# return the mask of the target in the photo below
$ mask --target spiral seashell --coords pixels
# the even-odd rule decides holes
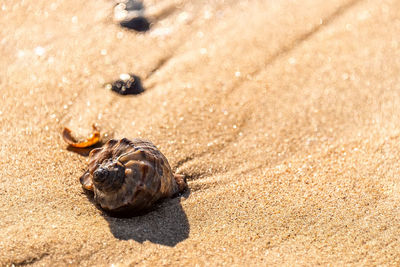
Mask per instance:
[[[180,192],[184,191],[187,185],[183,175],[173,174],[167,159],[151,142],[140,139],[129,140],[124,138],[120,140],[109,140],[103,147],[92,150],[89,155],[89,163],[87,171],[81,176],[80,181],[84,189],[94,192],[94,201],[107,211],[116,213],[135,212],[141,211],[149,208],[158,200],[163,198],[170,197]]]

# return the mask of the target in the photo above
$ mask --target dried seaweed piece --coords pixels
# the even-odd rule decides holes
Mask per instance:
[[[93,130],[94,132],[84,141],[77,141],[72,135],[72,131],[68,128],[64,127],[62,134],[64,141],[73,147],[80,148],[84,148],[92,146],[96,144],[100,141],[100,133],[96,126],[92,124]]]
[[[121,74],[119,79],[110,84],[106,84],[106,88],[110,89],[115,92],[122,95],[135,94],[139,94],[143,92],[144,90],[142,86],[141,81],[139,77],[133,74]]]
[[[183,175],[173,174],[167,159],[151,142],[140,139],[133,139],[133,141],[124,138],[120,140],[109,140],[103,147],[92,150],[89,155],[89,163],[87,171],[81,176],[80,181],[84,189],[94,192],[94,200],[103,209],[114,214],[136,213],[149,208],[158,200],[162,198],[170,197],[180,192],[184,191],[187,185]]]

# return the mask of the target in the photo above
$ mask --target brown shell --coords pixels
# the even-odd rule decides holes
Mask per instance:
[[[141,211],[150,207],[159,199],[172,196],[184,190],[187,186],[183,176],[173,174],[167,159],[151,142],[139,139],[128,140],[124,138],[118,141],[113,139],[108,141],[103,147],[92,150],[89,155],[89,162],[88,169],[80,178],[83,188],[94,192],[94,201],[101,206],[104,210],[114,212]]]

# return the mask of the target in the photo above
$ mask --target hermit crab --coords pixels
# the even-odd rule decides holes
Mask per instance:
[[[84,189],[94,193],[94,202],[99,205],[104,210],[108,212],[117,214],[134,213],[148,209],[158,200],[163,198],[170,197],[184,191],[187,185],[183,175],[173,173],[166,157],[158,150],[154,144],[149,141],[138,139],[129,140],[124,138],[119,140],[112,139],[105,143],[103,147],[92,150],[89,155],[89,161],[88,168],[85,173],[81,176],[80,181]]]

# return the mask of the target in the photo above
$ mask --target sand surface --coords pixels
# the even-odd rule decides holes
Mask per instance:
[[[400,264],[400,160],[400,2],[395,0],[302,0],[196,1],[182,0],[144,1],[146,8],[155,14],[150,32],[138,33],[121,28],[112,21],[113,2],[109,0],[57,0],[0,1],[0,215],[0,265],[137,265],[157,266],[164,265],[317,265]],[[187,175],[190,189],[183,197],[165,200],[147,215],[126,219],[107,217],[87,199],[78,180],[87,164],[87,157],[69,150],[59,135],[64,125],[83,135],[89,133],[93,122],[99,123],[103,134],[117,138],[143,137],[154,142],[167,157],[174,171]],[[146,90],[142,95],[123,97],[104,89],[104,84],[127,72],[141,76]]]

